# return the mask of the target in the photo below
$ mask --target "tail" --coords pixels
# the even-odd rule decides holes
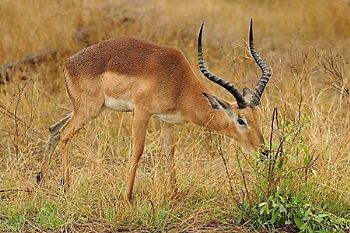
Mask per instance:
[[[68,82],[67,81],[67,77],[68,79],[69,75],[65,68],[63,68],[63,70],[65,77],[65,83],[67,95],[68,95],[71,100],[72,97],[71,92],[69,88]]]

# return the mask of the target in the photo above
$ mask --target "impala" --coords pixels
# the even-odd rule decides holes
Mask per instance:
[[[48,154],[44,157],[41,170],[37,176],[37,181],[41,183],[47,171],[50,158],[57,144],[60,143],[63,173],[63,190],[68,190],[70,181],[67,145],[75,133],[89,121],[95,118],[106,108],[117,111],[128,112],[133,112],[132,129],[132,158],[125,198],[131,199],[137,166],[144,149],[146,132],[149,119],[153,116],[164,122],[162,129],[165,153],[169,157],[170,175],[171,185],[175,185],[173,124],[191,122],[217,131],[234,139],[245,148],[249,150],[257,150],[264,142],[261,124],[262,113],[259,107],[260,99],[266,85],[271,75],[269,67],[259,56],[254,47],[252,21],[251,19],[249,37],[249,48],[251,55],[262,71],[262,75],[254,93],[248,88],[244,88],[242,95],[234,85],[211,73],[205,66],[202,50],[202,39],[203,23],[200,29],[198,39],[198,60],[200,70],[206,78],[221,86],[231,93],[237,102],[232,104],[211,94],[203,84],[197,80],[196,76],[184,54],[178,49],[153,44],[142,40],[126,37],[108,40],[86,48],[67,59],[64,66],[66,89],[73,106],[73,111],[49,128],[50,134],[48,145]],[[245,95],[251,94],[251,101],[247,102]]]

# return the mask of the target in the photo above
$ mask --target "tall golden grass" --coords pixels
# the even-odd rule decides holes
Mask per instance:
[[[305,154],[311,154],[318,158],[310,169],[313,185],[304,195],[316,206],[344,216],[350,211],[350,111],[349,82],[350,34],[349,2],[338,0],[276,1],[242,1],[151,1],[142,0],[122,1],[67,1],[52,1],[44,0],[17,1],[1,0],[0,5],[0,64],[16,62],[26,54],[53,47],[57,52],[56,58],[37,65],[18,69],[11,81],[0,85],[0,230],[5,231],[27,231],[69,229],[76,231],[138,230],[157,231],[206,231],[212,225],[221,230],[243,231],[242,227],[233,227],[239,211],[235,201],[245,199],[247,194],[241,178],[242,173],[237,164],[238,158],[249,189],[254,189],[254,171],[250,165],[252,157],[244,158],[231,140],[191,124],[177,126],[177,147],[176,154],[177,172],[180,195],[176,200],[171,200],[161,141],[158,121],[151,122],[147,137],[146,147],[137,176],[134,203],[130,206],[123,201],[127,167],[131,149],[130,114],[105,112],[97,119],[85,127],[73,141],[70,151],[71,170],[73,179],[72,187],[68,194],[63,195],[59,186],[60,164],[59,151],[55,152],[46,189],[38,188],[35,183],[35,175],[39,168],[46,144],[48,126],[64,116],[71,109],[69,99],[66,95],[62,69],[63,59],[88,45],[109,38],[121,36],[132,36],[179,48],[184,52],[198,75],[198,79],[203,79],[196,67],[196,35],[201,22],[205,22],[205,44],[206,58],[211,70],[241,87],[247,86],[254,87],[260,74],[248,54],[246,43],[249,19],[253,16],[255,24],[255,41],[257,49],[272,67],[273,75],[261,103],[265,114],[264,129],[267,138],[273,108],[278,108],[282,118],[291,123],[292,131],[302,124],[301,135],[297,145],[291,145],[287,166],[303,166]],[[219,96],[230,98],[224,91],[203,80]],[[290,182],[290,189],[301,186],[305,181],[301,178]],[[222,155],[226,160],[229,178],[225,170]],[[224,154],[218,152],[219,146]]]

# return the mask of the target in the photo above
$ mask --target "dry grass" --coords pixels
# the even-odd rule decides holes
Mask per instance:
[[[35,183],[35,175],[39,168],[48,135],[47,128],[70,110],[70,104],[65,92],[64,78],[61,69],[63,60],[88,44],[123,35],[133,36],[180,48],[186,55],[201,79],[196,66],[196,38],[199,25],[205,20],[205,44],[208,63],[211,69],[221,76],[233,81],[240,87],[256,85],[258,72],[247,52],[246,42],[249,18],[253,16],[255,21],[256,46],[272,67],[273,75],[262,101],[265,114],[265,131],[267,137],[272,108],[278,108],[283,118],[290,123],[291,131],[296,130],[300,124],[304,124],[298,144],[290,146],[288,166],[302,166],[304,157],[312,153],[319,158],[310,170],[314,186],[303,194],[318,208],[324,208],[345,217],[350,210],[350,101],[349,97],[350,19],[348,15],[350,5],[344,1],[311,0],[305,1],[198,1],[147,1],[143,0],[123,1],[28,1],[24,2],[4,0],[0,3],[0,64],[13,62],[30,53],[46,48],[54,48],[57,52],[56,58],[35,66],[18,68],[12,80],[0,86],[0,217],[0,228],[4,231],[35,231],[56,230],[63,228],[78,232],[118,230],[192,232],[218,230],[243,231],[243,227],[235,227],[235,220],[240,213],[235,200],[243,200],[247,194],[242,181],[236,158],[237,150],[232,141],[213,132],[209,133],[198,127],[190,124],[177,127],[178,141],[176,156],[178,181],[180,196],[175,200],[170,200],[170,190],[167,178],[158,121],[151,122],[147,137],[147,145],[138,172],[135,190],[135,201],[131,207],[124,202],[122,196],[125,186],[127,163],[129,159],[131,143],[130,132],[130,114],[105,112],[81,131],[71,147],[71,169],[73,181],[69,194],[63,195],[59,186],[60,172],[59,151],[55,152],[47,188],[39,189]],[[250,163],[253,158],[244,159],[239,156],[249,189],[254,189],[255,175]],[[228,179],[218,149],[221,144],[227,162],[234,193],[230,191]],[[302,186],[304,181],[296,178],[289,184],[291,189]],[[211,87],[221,96],[230,98],[224,91],[216,87]]]

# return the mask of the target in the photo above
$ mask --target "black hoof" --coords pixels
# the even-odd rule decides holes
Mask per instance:
[[[36,176],[36,180],[37,184],[41,185],[43,182],[44,176],[43,178],[43,173],[42,172],[38,172]]]
[[[60,181],[60,185],[63,186],[64,186],[64,178],[61,178]]]

